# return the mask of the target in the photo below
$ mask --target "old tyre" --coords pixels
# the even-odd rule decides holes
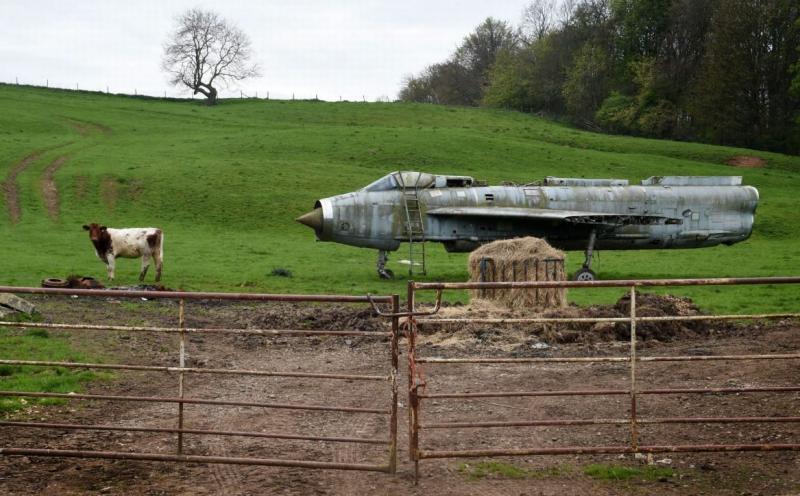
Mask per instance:
[[[41,287],[58,288],[64,288],[69,287],[69,283],[67,280],[58,278],[47,278],[42,280]]]

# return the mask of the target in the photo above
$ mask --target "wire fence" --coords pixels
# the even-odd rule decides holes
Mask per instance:
[[[37,81],[23,80],[16,76],[13,80],[0,82],[4,84],[28,87],[111,95],[144,98],[175,100],[205,100],[204,96],[200,94],[195,94],[188,90],[159,90],[134,88],[114,88],[110,85],[100,86],[82,84],[78,82],[68,84],[51,81],[48,77]],[[386,95],[372,96],[365,93],[359,95],[346,97],[340,96],[319,98],[319,92],[314,92],[276,91],[267,89],[261,90],[250,89],[226,90],[222,89],[219,94],[218,99],[278,100],[287,101],[318,101],[352,103],[389,103],[397,101]]]

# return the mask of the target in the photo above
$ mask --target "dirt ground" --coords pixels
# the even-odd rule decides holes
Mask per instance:
[[[419,494],[554,495],[671,494],[776,495],[800,494],[800,452],[666,454],[653,457],[656,466],[673,468],[673,476],[619,481],[598,480],[583,473],[590,463],[642,467],[647,462],[630,456],[531,456],[496,459],[499,467],[521,468],[522,479],[502,470],[485,470],[487,459],[439,459],[421,461],[419,485],[413,485],[413,464],[408,461],[405,350],[401,342],[398,474],[216,464],[189,464],[34,457],[0,457],[0,494],[227,495],[300,494]],[[384,375],[390,368],[388,339],[364,337],[285,337],[194,335],[189,340],[187,366]],[[563,329],[542,327],[474,325],[467,328],[452,326],[423,328],[417,353],[421,356],[624,356],[627,350],[626,330],[620,327]],[[423,369],[428,392],[475,392],[488,390],[626,388],[629,373],[627,364],[455,365],[430,364]],[[186,397],[281,403],[330,404],[353,407],[389,408],[389,383],[293,378],[187,375]],[[388,439],[388,418],[373,414],[186,405],[187,428],[298,433]],[[201,303],[187,303],[187,325],[197,327],[386,330],[387,324],[363,306]],[[673,326],[667,333],[652,330],[639,345],[639,355],[701,355],[797,352],[800,348],[800,326],[790,322],[692,327]],[[626,396],[584,397],[445,399],[424,400],[422,422],[564,418],[625,418],[630,404]],[[423,449],[477,449],[497,447],[546,447],[627,444],[628,426],[594,426],[424,430],[420,441]],[[797,386],[800,371],[796,359],[765,362],[646,362],[638,367],[642,388],[695,387]],[[257,438],[186,435],[186,454],[379,463],[388,459],[386,446]],[[651,395],[639,397],[639,417],[700,416],[800,416],[800,394],[743,393],[732,395]],[[176,325],[177,302],[163,301],[32,297],[47,321],[139,325]],[[175,434],[33,429],[0,427],[0,446],[175,453]],[[173,427],[176,421],[177,405],[74,400],[67,404],[32,408],[7,416],[15,420]],[[744,424],[642,425],[641,444],[736,443],[799,443],[800,427],[795,422],[766,425]],[[156,365],[177,365],[178,337],[164,334],[75,331],[68,335],[75,345],[115,362]],[[175,374],[119,370],[111,379],[95,381],[85,391],[96,394],[175,396],[179,381]],[[624,301],[612,308],[593,310],[612,314],[624,311]],[[686,312],[695,311],[685,302],[672,302]],[[444,312],[448,317],[466,310],[451,308]]]

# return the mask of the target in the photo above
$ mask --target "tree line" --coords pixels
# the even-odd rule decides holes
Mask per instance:
[[[660,138],[698,141],[795,153],[800,152],[800,3],[796,0],[559,0],[535,0],[525,8],[519,27],[489,17],[467,36],[448,60],[430,66],[405,80],[399,98],[404,101],[520,109],[570,121],[579,126],[609,132]]]

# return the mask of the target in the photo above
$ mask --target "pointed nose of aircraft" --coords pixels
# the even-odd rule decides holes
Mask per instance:
[[[315,208],[314,210],[303,215],[297,218],[296,221],[309,227],[310,227],[319,233],[322,230],[323,224],[323,213],[322,208]]]

